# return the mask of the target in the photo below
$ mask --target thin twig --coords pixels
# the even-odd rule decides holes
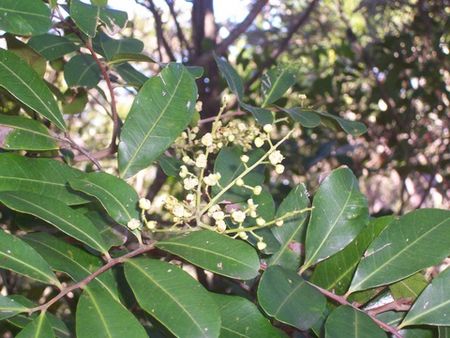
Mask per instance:
[[[377,318],[369,312],[361,311],[363,310],[359,309],[349,302],[342,296],[337,295],[329,291],[311,283],[309,283],[325,296],[330,299],[342,305],[346,305],[352,307],[355,311],[360,311],[367,314],[370,318],[384,330],[391,333],[392,334],[396,337],[399,338],[403,338],[399,331],[395,328],[383,322]]]
[[[80,289],[85,287],[97,277],[117,265],[123,263],[128,259],[152,250],[154,249],[153,243],[148,245],[140,246],[139,248],[132,251],[122,256],[112,259],[110,259],[107,263],[84,279],[62,290],[59,294],[52,298],[47,302],[42,305],[29,309],[29,314],[39,311],[45,311],[52,305],[58,301],[69,293],[75,290]]]
[[[410,308],[412,303],[412,299],[408,298],[402,298],[386,304],[385,304],[368,310],[365,312],[371,316],[375,316],[381,313],[383,313],[389,311],[408,311]]]

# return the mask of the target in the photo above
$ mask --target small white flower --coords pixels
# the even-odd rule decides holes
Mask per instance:
[[[277,164],[275,167],[275,172],[278,174],[282,174],[284,172],[285,168],[282,164]]]
[[[203,181],[204,181],[206,185],[211,186],[215,186],[218,182],[220,178],[220,174],[209,174],[208,176],[204,177]]]
[[[241,122],[239,123],[238,123],[237,127],[240,132],[242,132],[246,130],[247,129],[246,125],[242,122]]]
[[[246,232],[242,231],[238,233],[238,235],[241,239],[246,240],[248,239],[248,236]]]
[[[186,195],[186,200],[190,202],[194,200],[195,199],[195,195],[191,193],[190,193]]]
[[[206,155],[202,153],[203,154],[198,155],[198,156],[196,160],[195,165],[199,168],[206,168],[207,164],[207,159]]]
[[[227,228],[226,225],[225,221],[221,220],[220,220],[216,222],[216,229],[219,233],[223,233],[226,229]]]
[[[240,158],[240,159],[243,163],[247,163],[249,161],[249,157],[246,155],[242,155]]]
[[[232,218],[235,222],[240,223],[244,222],[246,215],[243,211],[239,210],[236,210],[232,212],[231,215]]]
[[[212,213],[212,216],[216,221],[220,221],[224,219],[225,217],[225,215],[223,211],[216,211]]]
[[[185,178],[188,174],[188,170],[186,166],[184,165],[183,164],[180,168],[179,176],[182,178]]]
[[[185,216],[185,209],[183,205],[179,204],[174,207],[172,212],[174,216],[181,218]]]
[[[149,200],[145,198],[141,198],[139,201],[139,208],[143,210],[149,210],[151,208],[151,204],[150,200]]]
[[[147,221],[149,222],[145,222],[147,223],[145,224],[148,229],[150,230],[154,230],[156,228],[157,224],[157,222],[155,221]]]
[[[206,133],[201,139],[201,143],[205,146],[211,146],[213,143],[213,137],[211,133]]]
[[[266,224],[266,222],[262,217],[258,217],[256,220],[256,222],[258,226],[262,226]]]
[[[195,107],[195,109],[199,112],[201,112],[202,111],[203,103],[202,101],[197,101]]]
[[[279,227],[283,225],[284,223],[284,221],[282,220],[278,220],[277,222],[276,220],[276,224],[275,222],[276,226],[278,226]]]
[[[140,227],[141,224],[139,220],[137,219],[132,218],[132,219],[128,221],[127,226],[129,229],[134,230]]]
[[[260,240],[257,244],[257,248],[261,251],[265,249],[267,246],[267,244],[265,242],[261,241]]]
[[[269,160],[272,165],[276,165],[281,162],[284,158],[280,151],[276,150],[269,155]]]
[[[273,126],[270,124],[266,124],[263,126],[263,130],[267,133],[269,133],[273,130]]]
[[[188,156],[186,155],[182,157],[182,161],[187,164],[190,165],[196,163]]]
[[[235,135],[232,134],[227,137],[227,138],[229,142],[233,142],[235,139]]]
[[[243,186],[245,183],[243,179],[241,178],[240,178],[236,180],[236,186]]]
[[[256,195],[260,195],[262,191],[262,187],[258,185],[257,187],[256,185],[253,189],[253,194]]]
[[[188,177],[183,180],[184,188],[186,190],[191,190],[195,188],[198,184],[199,183],[197,178],[193,177]]]
[[[254,141],[255,146],[258,148],[262,147],[264,144],[264,140],[262,138],[258,137],[256,137]]]

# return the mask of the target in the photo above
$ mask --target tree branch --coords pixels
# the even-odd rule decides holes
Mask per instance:
[[[409,298],[405,298],[403,299],[399,299],[389,303],[367,310],[367,314],[372,315],[370,316],[375,316],[381,313],[389,311],[408,311],[410,308],[413,301]]]
[[[366,314],[378,325],[384,330],[391,333],[392,334],[396,337],[398,338],[402,338],[402,336],[397,329],[383,322],[377,318],[376,319],[375,315],[370,313],[370,311],[366,312],[359,309],[349,302],[342,296],[337,295],[329,291],[311,283],[309,284],[313,286],[314,287],[325,296],[330,299],[342,305],[346,305],[351,307],[357,311],[360,311]]]
[[[220,44],[219,43],[213,51],[218,54],[222,54],[226,52],[230,45],[234,43],[238,37],[244,33],[250,26],[253,22],[257,16],[262,10],[266,4],[267,4],[268,0],[257,0],[255,4],[252,8],[249,13],[246,17],[242,22],[235,26],[228,36]],[[203,55],[196,60],[193,59],[194,63],[201,65],[206,63],[213,58],[213,52],[210,52]]]
[[[177,35],[180,43],[181,48],[184,44],[189,54],[192,48],[186,38],[180,25],[178,21],[177,14],[174,7],[174,0],[165,0],[165,1],[169,8],[169,10],[173,18],[176,28]]]
[[[59,294],[52,298],[47,302],[42,305],[32,308],[28,311],[30,315],[31,314],[38,311],[45,311],[52,305],[58,301],[69,293],[75,290],[80,289],[85,287],[97,277],[117,265],[123,263],[128,259],[152,250],[154,249],[154,244],[147,244],[149,245],[144,245],[122,256],[112,259],[110,259],[107,263],[84,279],[62,290]]]

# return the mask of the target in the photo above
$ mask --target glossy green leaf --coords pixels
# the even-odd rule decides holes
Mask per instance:
[[[280,266],[270,266],[263,274],[258,288],[257,295],[258,301],[263,310],[269,315],[279,321],[293,326],[301,330],[307,330],[319,320],[325,310],[326,303],[326,299],[319,291],[309,284],[294,271],[286,270]]]
[[[305,263],[302,270],[338,252],[348,245],[355,238],[368,222],[368,211],[367,202],[364,195],[359,191],[357,178],[353,175],[350,169],[344,167],[332,171],[330,175],[322,182],[314,197],[312,205],[313,209],[307,230],[306,241],[306,254]]]
[[[121,246],[126,242],[127,238],[127,233],[123,231],[122,226],[118,225],[115,221],[103,212],[103,210],[94,210],[84,209],[83,214],[91,220],[106,243],[107,247],[110,248],[116,246]]]
[[[331,312],[325,323],[325,338],[338,338],[342,337],[351,338],[386,338],[386,333],[364,313],[349,306],[341,306]]]
[[[156,63],[156,61],[150,57],[144,54],[132,53],[118,53],[120,54],[115,54],[110,60],[108,63],[109,65],[125,63],[126,62],[139,62]]]
[[[29,46],[14,36],[10,34],[5,34],[5,38],[7,43],[7,49],[14,53],[18,56],[29,65],[32,69],[36,71],[40,78],[43,78],[46,71],[46,67],[47,63],[45,59],[41,55],[36,52]]]
[[[242,337],[253,338],[268,338],[285,337],[285,335],[279,330],[272,326],[270,322],[263,316],[255,304],[244,298],[236,296],[231,296],[219,294],[211,294],[219,309],[221,315],[222,323],[220,334],[220,338],[238,338]]]
[[[98,22],[98,18],[100,11],[100,7],[90,5],[84,3],[79,0],[70,0],[70,16],[80,30],[87,35],[91,37],[95,37]]]
[[[308,193],[305,184],[300,184],[291,190],[281,203],[277,211],[276,218],[286,217],[288,218],[283,219],[284,223],[281,227],[272,227],[271,230],[275,237],[281,245],[280,249],[269,259],[269,265],[279,265],[285,268],[295,270],[299,267],[301,256],[300,248],[301,244],[301,237],[303,230],[303,226],[308,216],[309,212],[300,212],[309,206]],[[292,215],[289,217],[286,215]]]
[[[371,220],[368,224],[352,242],[341,251],[332,256],[328,259],[319,263],[315,268],[311,278],[311,282],[326,289],[331,290],[337,294],[344,294],[347,290],[351,282],[355,270],[364,252],[372,241],[378,236],[380,232],[384,230],[394,218],[393,216],[386,216]]]
[[[99,18],[102,23],[112,32],[116,32],[121,29],[125,28],[128,21],[128,16],[127,12],[113,9],[106,7],[101,7],[99,11]]]
[[[167,176],[178,177],[179,175],[180,169],[183,164],[183,162],[173,157],[167,156],[163,154],[158,160],[158,162],[160,166],[163,171]]]
[[[125,263],[125,276],[140,306],[169,330],[173,335],[184,338],[215,337],[219,336],[221,322],[219,310],[209,293],[194,279],[188,274],[179,268],[171,264],[157,260],[141,258],[130,260]]]
[[[131,337],[136,338],[148,338],[147,333],[137,319],[119,302],[115,299],[107,292],[101,289],[93,289],[87,288],[82,294],[78,302],[76,313],[76,333],[78,338],[104,337],[113,338]]]
[[[261,80],[261,87],[264,98],[262,105],[263,108],[268,105],[273,103],[283,96],[288,89],[295,84],[296,80],[295,74],[289,67],[283,66],[278,66],[271,69],[266,73],[263,76]]]
[[[50,10],[44,2],[40,1],[28,1],[6,0],[2,0],[0,4],[0,29],[13,34],[22,35],[34,35],[46,33],[51,27]]]
[[[62,36],[51,34],[44,34],[42,35],[34,36],[28,41],[28,45],[32,48],[38,53],[43,56],[50,61],[57,59],[69,53],[76,51],[78,48],[73,42],[66,38]]]
[[[47,318],[57,338],[71,338],[73,337],[66,324],[61,320],[51,313],[47,312]],[[14,317],[7,319],[7,322],[16,327],[20,328],[24,328],[30,323],[37,317],[37,313],[35,313],[30,316],[24,314],[20,314]],[[37,305],[32,304],[33,307]]]
[[[230,89],[237,97],[238,101],[242,101],[244,94],[244,88],[242,80],[237,72],[223,57],[219,57],[215,54],[214,57],[220,72],[225,79]]]
[[[69,88],[64,94],[64,100],[62,103],[62,109],[64,114],[68,114],[72,115],[81,113],[84,111],[87,104],[89,100],[88,97],[87,90],[80,88],[73,89]]]
[[[271,124],[273,123],[274,119],[274,117],[271,111],[265,108],[256,107],[246,103],[240,102],[240,106],[245,110],[249,111],[260,125]]]
[[[363,134],[367,132],[367,127],[362,123],[358,121],[353,121],[347,120],[335,115],[325,112],[317,111],[318,114],[325,118],[330,119],[338,123],[339,125],[345,132],[354,136],[358,136]]]
[[[0,137],[0,147],[9,150],[22,150],[41,151],[58,149],[58,145],[54,138],[50,136],[47,128],[38,121],[18,116],[0,115],[0,128],[3,129],[3,141]]]
[[[82,280],[91,274],[102,266],[102,260],[80,248],[70,244],[63,240],[55,237],[43,232],[28,233],[23,239],[31,246],[49,263],[53,270],[65,273],[77,282]],[[118,294],[115,280],[111,270],[108,270],[89,283],[89,288],[93,288],[105,290],[114,298],[118,299]]]
[[[214,171],[215,173],[219,172],[221,176],[219,182],[222,187],[225,187],[238,177],[245,171],[245,167],[240,158],[244,154],[242,150],[236,146],[232,147],[225,147],[221,149],[214,163]],[[234,186],[221,196],[222,200],[228,200],[234,202],[240,202],[245,200],[253,194],[252,190],[242,187]],[[262,184],[264,180],[264,170],[263,166],[258,166],[244,177],[243,179],[246,185],[253,186]],[[245,154],[250,157],[247,166],[252,166],[265,153],[260,149],[256,149]],[[220,193],[221,189],[215,185],[212,189],[212,193],[214,196]]]
[[[138,200],[139,198],[135,190],[127,183],[123,180],[115,176],[105,173],[98,172],[88,174],[82,178],[69,181],[71,187],[76,190],[87,194],[96,198],[102,205],[111,217],[120,224],[125,225],[132,219],[140,219],[140,214],[138,208]]]
[[[389,286],[389,288],[394,299],[403,299],[408,298],[414,301],[428,284],[427,280],[423,274],[419,272],[409,277]]]
[[[291,116],[293,120],[300,123],[300,125],[305,127],[308,128],[312,128],[316,127],[320,125],[321,121],[320,115],[319,115],[314,111],[296,107],[292,107],[294,108],[285,109],[281,109],[285,112]]]
[[[200,66],[186,66],[186,68],[195,79],[198,79],[202,77],[204,73],[204,68]]]
[[[14,316],[20,313],[27,312],[29,309],[26,305],[22,304],[18,301],[17,301],[13,298],[5,296],[0,296],[0,321]],[[1,240],[2,234],[0,231],[0,242]],[[0,256],[2,255],[0,251]],[[1,265],[1,260],[0,263]]]
[[[5,232],[0,229],[0,267],[14,271],[18,273],[47,284],[52,284],[59,287],[60,284],[56,276],[55,276],[47,262],[31,247],[18,238]]]
[[[130,61],[136,61],[155,62],[154,60],[147,56],[139,53],[143,52],[144,45],[142,41],[137,39],[131,38],[114,39],[105,34],[105,33],[100,32],[93,41],[93,45],[95,50],[106,57],[110,64],[114,64],[121,63],[128,61],[129,57]]]
[[[0,78],[0,87],[4,88],[16,98],[28,107],[45,117],[56,125],[60,130],[65,130],[65,122],[56,102],[50,90],[45,83],[35,71],[24,61],[15,54],[4,49],[0,49],[0,71],[2,75]]]
[[[88,200],[79,194],[69,188],[68,181],[72,179],[79,178],[85,175],[84,173],[55,160],[47,159],[28,158],[14,154],[10,154],[2,153],[0,159],[0,191],[24,191],[36,193],[42,195],[48,195],[68,205],[74,205],[88,202]]]
[[[106,6],[108,4],[108,0],[90,0],[91,4],[97,6]]]
[[[400,327],[423,324],[432,325],[437,325],[450,326],[450,269],[448,268],[442,272],[435,278],[431,282],[420,295],[413,305],[400,325]]]
[[[366,289],[398,281],[422,269],[439,263],[450,254],[450,211],[437,209],[419,209],[411,212],[395,220],[371,243],[357,269],[350,288],[350,292]]]
[[[55,199],[29,192],[15,191],[17,192],[0,192],[0,201],[9,208],[18,212],[29,214],[44,220],[70,236],[101,252],[107,252],[107,248],[102,238],[95,227],[87,217],[65,205],[65,204]]]
[[[158,242],[155,244],[158,248],[181,257],[193,264],[215,273],[233,278],[242,279],[246,280],[257,277],[260,265],[258,256],[255,250],[250,246],[244,242],[207,230],[192,232],[186,235]]]
[[[51,325],[46,313],[43,312],[25,327],[15,338],[54,338],[55,336],[54,332]]]
[[[160,76],[149,79],[141,89],[135,99],[121,132],[121,138],[118,157],[121,176],[125,178],[129,178],[148,166],[162,154],[188,125],[193,114],[197,97],[197,88],[194,80],[185,67],[180,64],[171,63],[161,71]]]
[[[101,72],[100,68],[92,56],[87,54],[81,54],[73,57],[65,64],[64,69],[64,77],[66,82],[68,86],[84,86],[88,88],[92,88],[96,86],[99,82],[101,78]]]
[[[127,84],[128,85],[133,86],[139,88],[148,80],[148,77],[137,70],[134,67],[127,63],[123,63],[125,64],[115,65],[115,67],[114,67],[117,72]]]

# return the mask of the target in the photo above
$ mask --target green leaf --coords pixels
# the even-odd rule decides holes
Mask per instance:
[[[157,63],[155,60],[148,56],[144,54],[132,53],[118,53],[120,54],[115,54],[110,60],[108,63],[109,65],[118,64],[124,63],[129,61],[132,62],[140,62]]]
[[[3,126],[3,140],[0,139],[0,147],[9,150],[22,150],[41,151],[58,149],[58,145],[54,138],[50,136],[47,128],[36,120],[17,116],[0,115],[0,126]]]
[[[64,94],[64,99],[62,103],[62,109],[64,114],[68,114],[72,115],[82,113],[84,110],[89,100],[88,97],[87,90],[81,88],[73,89],[69,88]]]
[[[108,0],[90,0],[91,4],[97,6],[106,6],[108,4]]]
[[[104,337],[115,338],[129,337],[138,338],[148,338],[147,333],[139,322],[122,304],[113,298],[105,290],[99,289],[93,289],[87,288],[82,294],[78,302],[76,313],[76,333],[78,338]]]
[[[51,313],[47,312],[47,318],[53,330],[58,338],[72,338],[71,333],[64,322]],[[30,316],[20,314],[14,317],[7,319],[7,322],[19,328],[23,328],[31,322],[37,317],[36,312]]]
[[[341,306],[331,312],[326,321],[325,326],[325,338],[336,338],[340,337],[353,338],[386,338],[386,333],[364,313],[349,306]]]
[[[307,330],[318,321],[325,310],[326,303],[326,299],[319,291],[309,284],[294,271],[286,270],[279,266],[270,266],[263,274],[257,292],[258,301],[263,310],[269,315],[279,321],[290,325],[302,330]]]
[[[26,326],[15,338],[51,338],[55,337],[55,335],[49,320],[46,313],[42,311],[42,313]]]
[[[75,190],[80,191],[96,198],[102,205],[111,217],[120,224],[126,226],[131,219],[140,219],[140,214],[138,208],[138,200],[139,198],[135,190],[127,183],[123,180],[110,174],[98,172],[88,174],[82,178],[69,181],[70,186]]]
[[[441,338],[450,338],[450,327],[446,326],[448,327],[443,326],[439,326],[438,329],[438,337]]]
[[[186,68],[195,79],[198,79],[202,77],[204,73],[204,68],[200,66],[186,66]]]
[[[313,199],[311,218],[308,226],[306,238],[306,256],[303,270],[320,261],[325,259],[341,250],[351,242],[368,223],[368,211],[367,202],[363,194],[359,191],[357,179],[348,168],[340,168],[333,171],[321,184]]]
[[[162,70],[160,76],[149,79],[143,86],[136,97],[121,132],[118,155],[119,163],[119,170],[123,178],[129,178],[148,166],[164,152],[187,126],[192,118],[197,97],[197,88],[194,80],[185,67],[180,64],[172,63]]]
[[[428,284],[428,283],[425,277],[422,273],[417,273],[413,275],[390,286],[389,288],[394,299],[403,299],[408,298],[412,300],[415,300],[423,290]]]
[[[35,35],[45,33],[51,28],[50,10],[44,2],[40,1],[27,1],[7,0],[2,0],[0,6],[0,29],[13,34],[20,35]]]
[[[129,61],[136,61],[155,62],[154,60],[147,56],[140,54],[143,51],[144,45],[142,41],[137,39],[131,38],[114,39],[105,34],[101,32],[96,37],[93,42],[94,49],[99,53],[105,56],[108,61],[110,61],[109,64],[124,63],[128,58],[132,59]]]
[[[46,71],[47,62],[43,57],[26,44],[18,39],[14,36],[9,34],[5,34],[5,38],[7,43],[7,49],[15,54],[24,61],[36,71],[40,78],[43,78]]]
[[[254,304],[245,298],[212,293],[211,295],[219,308],[222,320],[222,324],[220,334],[220,338],[238,338],[242,337],[255,338],[267,338],[286,337],[282,332],[271,325],[269,321],[265,318]]]
[[[296,80],[295,75],[290,68],[283,66],[278,66],[271,69],[265,74],[263,76],[261,80],[261,87],[264,98],[262,105],[262,107],[266,107],[268,105],[273,103],[283,96],[288,89],[295,84]]]
[[[326,289],[331,290],[337,294],[344,294],[347,290],[351,282],[355,270],[362,257],[364,252],[372,241],[391,223],[394,218],[393,216],[386,216],[371,220],[369,223],[352,242],[341,251],[332,256],[328,259],[319,263],[315,268],[311,278],[311,282]]]
[[[83,211],[84,215],[90,219],[97,229],[100,234],[103,238],[106,243],[108,248],[115,246],[121,246],[126,242],[127,238],[127,233],[123,231],[122,227],[120,225],[116,226],[116,222],[103,212],[103,210],[94,210],[84,209]]]
[[[295,270],[299,267],[301,256],[300,249],[303,226],[308,216],[308,212],[298,213],[309,206],[308,193],[305,184],[300,184],[291,190],[279,207],[275,218],[288,217],[283,219],[284,223],[281,227],[273,227],[271,230],[275,237],[281,245],[280,249],[269,259],[269,265],[279,265],[285,268]]]
[[[214,57],[220,72],[225,79],[228,85],[231,90],[237,97],[238,101],[242,101],[244,94],[244,88],[242,80],[235,69],[222,57],[219,57],[215,54]]]
[[[27,312],[29,309],[26,305],[22,304],[18,301],[17,301],[13,298],[5,296],[0,296],[0,321],[11,317],[15,316],[20,313]],[[0,231],[0,233],[0,242],[2,235]],[[0,250],[0,255],[2,255],[1,252]]]
[[[448,268],[442,272],[435,278],[431,282],[420,295],[411,308],[402,322],[399,327],[403,327],[413,325],[425,324],[430,325],[437,325],[450,326],[450,296],[450,269]]]
[[[44,34],[42,35],[34,36],[28,41],[28,45],[32,48],[38,53],[46,58],[47,60],[52,61],[61,57],[69,53],[76,51],[78,48],[73,42],[66,38],[62,36],[51,34]]]
[[[293,120],[300,123],[301,126],[308,128],[312,128],[316,127],[320,125],[321,121],[320,115],[319,115],[314,111],[296,107],[292,107],[294,108],[284,109],[282,107],[282,110],[292,117]]]
[[[94,37],[96,33],[96,30],[98,22],[98,17],[100,13],[100,7],[87,4],[84,3],[79,0],[70,0],[70,16],[80,30],[84,33],[90,37]]]
[[[73,205],[85,203],[89,201],[78,193],[70,190],[68,183],[69,180],[82,177],[85,173],[54,160],[48,159],[28,158],[14,154],[8,154],[4,153],[0,155],[0,163],[3,163],[0,167],[0,191],[23,191],[36,193],[42,195],[48,195],[68,205]]]
[[[67,206],[58,200],[34,193],[17,191],[15,192],[0,192],[0,201],[9,208],[15,211],[32,215],[41,219],[51,224],[63,232],[93,248],[103,253],[107,252],[106,245],[95,227],[87,217]]]
[[[36,250],[51,266],[53,270],[66,273],[71,278],[77,282],[82,280],[97,270],[102,266],[102,260],[99,258],[81,249],[62,240],[43,232],[28,233],[23,239],[26,242]],[[113,298],[118,299],[118,293],[116,283],[113,275],[112,270],[108,270],[90,282],[88,288],[102,289],[108,292]]]
[[[402,279],[422,269],[439,263],[450,254],[450,211],[437,209],[422,209],[411,212],[392,222],[371,244],[367,250],[356,271],[349,292],[353,292],[391,283]]]
[[[81,54],[73,57],[65,64],[64,69],[64,78],[68,86],[84,86],[88,88],[92,88],[96,86],[101,79],[101,71],[99,66],[91,55],[87,54]]]
[[[221,149],[214,163],[214,173],[220,173],[221,177],[219,181],[220,185],[224,187],[228,185],[245,171],[245,166],[240,158],[244,153],[239,147],[236,146],[232,147],[225,147]],[[241,202],[245,200],[253,194],[253,191],[243,187],[234,186],[221,196],[221,200],[228,200],[234,202]],[[253,186],[262,184],[264,180],[264,169],[262,165],[257,167],[245,176],[243,179],[246,185]],[[262,149],[256,149],[245,154],[250,157],[247,165],[251,166],[262,157],[263,153]],[[217,195],[222,189],[215,185],[212,189],[213,196]]]
[[[243,109],[248,111],[252,113],[257,122],[261,125],[270,124],[272,124],[274,120],[274,117],[271,111],[267,109],[253,106],[252,105],[241,102],[240,101],[240,105]]]
[[[50,90],[45,83],[33,69],[24,61],[15,54],[9,51],[0,48],[0,71],[2,75],[0,78],[0,87],[4,88],[21,102],[38,113],[45,117],[56,125],[60,130],[66,130],[64,119]]]
[[[327,119],[333,120],[334,121],[338,123],[339,125],[345,132],[354,136],[359,136],[367,132],[367,127],[362,123],[358,121],[352,121],[344,119],[338,116],[336,116],[326,112],[317,111],[318,114]]]
[[[135,69],[134,67],[127,63],[123,63],[125,64],[115,65],[115,67],[114,67],[117,72],[127,84],[128,85],[133,86],[139,88],[148,80],[148,77],[143,74]]]
[[[162,154],[158,160],[158,162],[160,166],[163,171],[167,176],[178,177],[179,175],[180,169],[183,164],[183,162],[174,157],[166,156],[168,155]]]
[[[52,284],[60,287],[60,284],[56,276],[55,276],[47,262],[31,247],[18,238],[5,232],[0,229],[0,267],[11,270],[46,284]]]
[[[169,263],[151,259],[140,258],[127,261],[125,265],[125,276],[140,306],[169,330],[174,335],[178,337],[194,338],[201,337],[218,337],[220,330],[220,316],[217,305],[207,291],[194,279],[188,274],[179,268]]]
[[[128,16],[127,12],[122,11],[109,8],[105,7],[101,7],[99,11],[99,18],[102,23],[112,32],[116,32],[121,29],[125,28],[128,21]]]
[[[244,242],[207,230],[191,232],[187,235],[157,242],[155,247],[179,256],[193,264],[215,273],[233,278],[246,280],[257,277],[260,265],[258,256],[255,250],[249,245]]]

